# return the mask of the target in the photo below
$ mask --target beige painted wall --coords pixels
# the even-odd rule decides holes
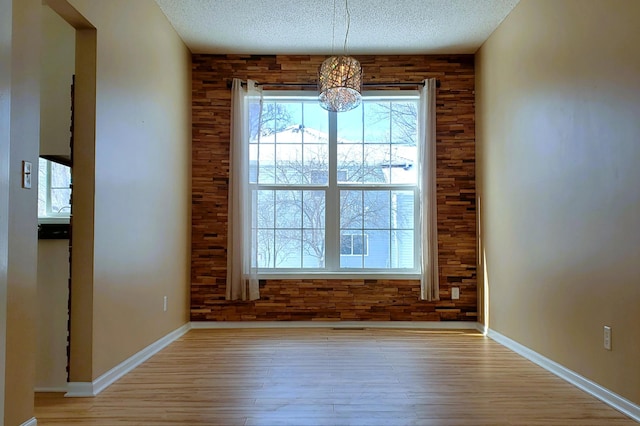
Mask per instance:
[[[70,155],[69,138],[70,140],[71,108],[70,89],[75,68],[75,30],[56,13],[45,5],[42,11],[42,54],[41,83],[40,154],[45,155]]]
[[[70,320],[70,358],[69,381],[74,382],[90,382],[92,377],[93,325],[94,321],[93,308],[94,225],[95,161],[96,83],[96,29],[86,22],[76,26],[76,83],[74,103],[75,116],[74,121],[73,174],[72,231],[72,272]],[[81,17],[76,10],[76,18]]]
[[[38,305],[36,371],[36,389],[41,391],[65,389],[67,380],[67,354],[66,350],[67,340],[69,260],[69,240],[38,240]],[[69,142],[70,134],[71,111],[70,86],[75,68],[75,30],[56,13],[47,6],[42,7],[42,49],[40,97],[40,154],[70,156]]]
[[[37,191],[35,178],[32,189],[21,189],[21,172],[23,159],[37,165],[39,142],[39,53],[40,42],[39,31],[33,32],[32,28],[40,28],[40,14],[41,4],[39,0],[13,0],[12,7],[6,1],[2,3],[3,16],[0,34],[2,70],[10,69],[10,94],[6,88],[7,80],[4,71],[0,81],[2,129],[0,139],[3,154],[0,169],[0,213],[4,217],[0,221],[0,241],[6,236],[7,250],[0,249],[0,286],[4,287],[4,281],[6,276],[6,306],[4,295],[0,296],[0,303],[6,307],[6,341],[4,373],[4,425],[19,425],[33,417],[33,390],[35,382],[36,314],[35,304],[36,296],[37,228]],[[12,10],[12,23],[8,22],[4,12]],[[11,35],[7,37],[6,23],[11,29]],[[5,172],[7,164],[9,168],[8,180]],[[5,212],[8,199],[8,216],[4,216]],[[11,105],[8,112],[6,101]]]
[[[126,0],[103,2],[72,0],[71,4],[97,29],[97,74],[95,160],[95,196],[94,207],[93,307],[91,377],[94,379],[161,337],[188,322],[188,303],[190,256],[190,187],[191,129],[190,106],[191,93],[190,54],[153,0],[131,2]],[[168,312],[163,312],[163,296],[168,296]]]
[[[477,58],[477,130],[479,195],[482,200],[482,233],[481,252],[486,258],[484,279],[489,287],[489,327],[594,381],[640,405],[640,285],[638,267],[640,256],[640,79],[640,3],[636,0],[522,0],[479,51]],[[613,351],[603,350],[603,325],[611,325],[613,332]]]
[[[39,391],[65,391],[67,384],[67,375],[66,371],[67,361],[67,320],[69,265],[69,239],[59,240],[38,240],[37,303],[37,344],[36,367],[36,381],[35,388]]]

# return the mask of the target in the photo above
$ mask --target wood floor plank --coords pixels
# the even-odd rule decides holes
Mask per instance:
[[[60,394],[36,394],[36,414],[39,426],[68,425],[87,426],[174,425],[270,426],[283,425],[421,425],[493,425],[563,425],[600,426],[636,425],[634,421],[500,345],[475,332],[464,331],[382,330],[335,330],[317,329],[192,330],[94,398],[65,398]]]

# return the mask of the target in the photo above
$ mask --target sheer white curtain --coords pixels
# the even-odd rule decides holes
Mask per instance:
[[[436,190],[436,118],[435,109],[436,79],[425,79],[424,87],[420,89],[419,122],[421,123],[419,136],[421,149],[419,158],[421,174],[420,181],[420,211],[422,251],[421,266],[422,270],[421,279],[421,299],[429,301],[439,300],[438,246],[437,239],[437,213]]]
[[[244,88],[240,79],[234,79],[232,86],[231,121],[231,136],[229,174],[229,195],[227,261],[227,277],[226,300],[255,300],[259,298],[259,285],[255,269],[251,265],[253,212],[249,184],[249,129],[250,111],[255,111],[255,106],[260,111],[262,93],[260,88],[256,87],[255,81],[248,80]]]

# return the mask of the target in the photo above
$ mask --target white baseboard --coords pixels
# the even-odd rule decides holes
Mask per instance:
[[[485,324],[480,323],[476,323],[476,329],[481,333],[486,336],[487,334],[488,329]]]
[[[94,387],[92,382],[69,382],[67,387],[67,391],[64,397],[92,397],[96,395],[94,392]]]
[[[320,321],[211,321],[191,322],[191,329],[228,329],[251,328],[255,329],[270,328],[346,328],[409,329],[438,330],[476,330],[478,326],[478,322],[464,321],[335,321],[324,320]]]
[[[33,392],[40,393],[58,393],[65,392],[69,391],[67,386],[62,386],[64,387],[36,387]]]
[[[37,426],[37,421],[35,417],[34,417],[29,420],[21,424],[20,426]]]
[[[487,336],[499,343],[561,378],[635,420],[640,422],[640,406],[618,395],[596,383],[553,361],[517,342],[489,328]]]
[[[92,382],[72,382],[68,383],[68,392],[64,395],[67,397],[92,397],[97,395],[113,383],[158,352],[183,335],[190,330],[191,324],[187,323],[148,346],[121,363],[105,373]]]

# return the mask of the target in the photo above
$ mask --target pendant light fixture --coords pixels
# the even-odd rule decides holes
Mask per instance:
[[[352,57],[347,55],[347,42],[350,24],[350,14],[348,4],[348,0],[345,0],[346,18],[346,26],[344,46],[344,54],[339,56],[332,56],[326,59],[319,68],[318,88],[320,93],[319,100],[321,107],[329,111],[340,112],[348,111],[358,106],[361,102],[362,80],[362,69],[358,60]],[[335,38],[335,5],[336,0],[334,0],[333,31],[333,38]]]

